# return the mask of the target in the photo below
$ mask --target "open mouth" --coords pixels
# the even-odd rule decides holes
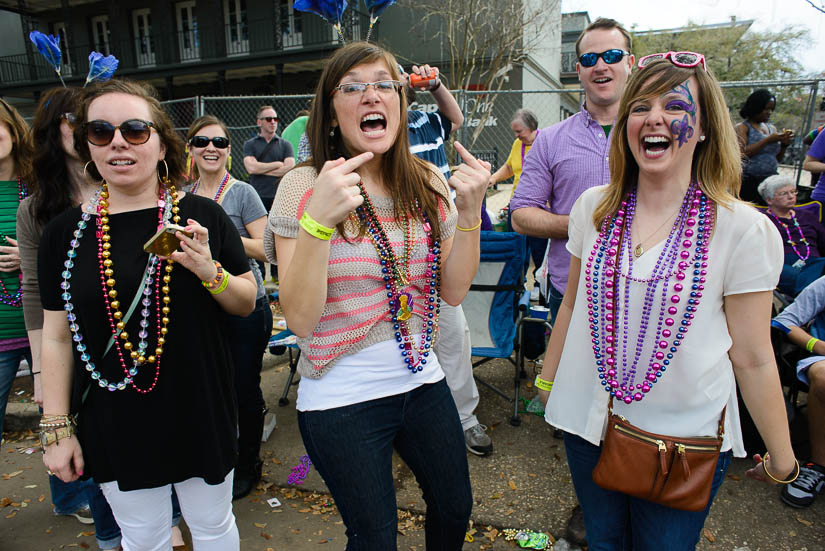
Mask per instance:
[[[613,80],[609,77],[600,77],[593,80],[597,84],[605,84]]]
[[[651,157],[656,157],[665,153],[671,146],[671,140],[667,137],[658,135],[656,136],[647,136],[643,138],[643,148],[646,154]]]
[[[360,123],[361,130],[369,137],[374,137],[381,136],[386,131],[387,123],[385,117],[378,113],[370,113],[363,117]]]
[[[136,163],[132,160],[122,159],[113,159],[108,162],[109,165],[114,166],[130,166],[135,164]]]
[[[217,155],[203,155],[202,158],[206,161],[217,161],[219,160],[219,156]]]

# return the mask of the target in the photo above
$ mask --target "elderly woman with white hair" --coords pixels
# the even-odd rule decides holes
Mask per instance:
[[[778,287],[781,291],[795,296],[808,283],[821,275],[825,260],[822,256],[825,251],[825,228],[814,213],[805,209],[794,209],[797,195],[796,184],[790,176],[782,175],[774,175],[763,180],[758,187],[758,191],[768,206],[766,213],[777,228],[782,238],[785,253],[783,266]]]

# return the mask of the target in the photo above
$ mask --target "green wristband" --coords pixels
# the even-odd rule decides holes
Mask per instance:
[[[322,225],[312,218],[305,210],[299,221],[300,226],[309,234],[321,240],[330,240],[334,230],[334,228],[330,228]]]
[[[548,381],[541,378],[540,375],[537,375],[534,384],[534,386],[541,390],[551,391],[553,387],[553,381]]]
[[[814,337],[811,337],[807,342],[805,347],[808,352],[813,352],[813,349],[816,343],[820,341],[821,340]]]

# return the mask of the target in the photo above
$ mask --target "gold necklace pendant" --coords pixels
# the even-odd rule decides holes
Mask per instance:
[[[645,251],[643,248],[641,243],[639,243],[634,249],[634,254],[635,258],[639,258],[643,255]]]

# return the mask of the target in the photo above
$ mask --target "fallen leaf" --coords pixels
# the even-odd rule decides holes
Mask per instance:
[[[515,483],[513,479],[509,480],[508,485],[511,489],[515,491],[517,488]]]
[[[42,494],[38,497],[38,502],[43,502],[45,500],[45,496],[46,495]]]
[[[509,509],[503,514],[506,516],[508,516],[514,513],[515,512],[514,509]]]
[[[292,528],[291,531],[293,534],[297,534],[296,535],[300,533],[300,529]]]
[[[77,534],[76,538],[84,537],[87,537],[95,535],[95,531],[93,530],[89,531],[84,531]]]
[[[0,508],[6,507],[12,503],[11,499],[7,497],[3,497],[0,501]]]
[[[728,477],[729,478],[732,480],[737,481],[741,481],[741,476],[733,474],[729,474]]]
[[[264,529],[267,525],[267,523],[254,523],[254,525],[258,528]]]
[[[268,540],[271,539],[272,535],[264,532],[261,532],[260,536]]]
[[[796,519],[797,521],[806,526],[812,526],[813,524],[814,523],[810,521],[797,516]]]
[[[327,539],[323,539],[318,542],[319,544],[323,544],[328,543],[328,540]]]
[[[10,519],[16,516],[17,512],[18,511],[12,511],[10,514],[5,517],[5,518]]]
[[[715,542],[715,538],[714,536],[708,529],[704,529],[703,531],[703,535],[710,543],[714,543]]]
[[[304,509],[299,509],[298,513],[299,512],[302,513],[306,513],[311,512],[311,509],[306,508]]]
[[[493,528],[494,529],[487,531],[489,532],[484,532],[484,536],[488,538],[491,542],[494,542],[497,537],[499,533],[497,529]]]
[[[90,547],[88,543],[86,542],[80,542],[80,546],[81,548],[88,549]]]
[[[528,473],[528,476],[532,478],[536,478],[538,476],[534,473]]]
[[[35,484],[31,484],[33,485],[28,485],[24,486],[24,488],[29,489],[35,488],[38,486]]]
[[[14,472],[6,474],[2,474],[2,479],[4,480],[8,480],[19,475],[23,473],[23,470],[19,470]]]
[[[279,459],[275,458],[272,458],[272,463],[273,463],[277,465],[281,465],[282,463]]]

